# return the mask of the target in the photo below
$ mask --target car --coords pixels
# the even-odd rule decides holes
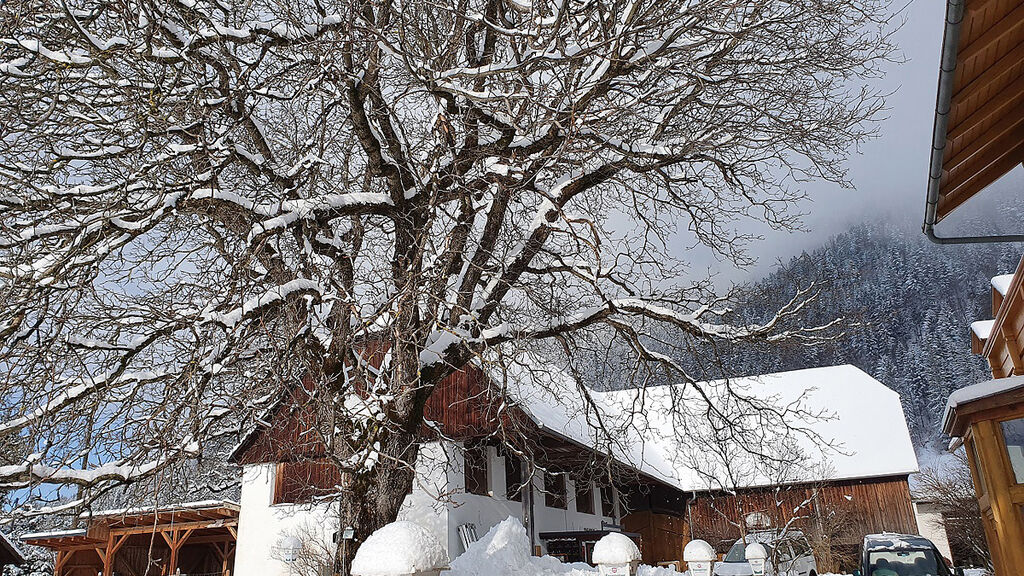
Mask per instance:
[[[722,561],[715,564],[714,576],[752,576],[753,570],[745,555],[746,546],[751,543],[758,542],[765,546],[769,556],[766,566],[766,576],[817,576],[817,566],[809,542],[801,531],[792,531],[761,530],[751,532],[734,543]]]
[[[963,576],[963,569],[951,569],[941,554],[932,542],[923,536],[892,533],[883,533],[864,536],[861,569],[854,572],[854,576]]]

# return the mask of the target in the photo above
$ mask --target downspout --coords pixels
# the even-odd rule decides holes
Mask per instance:
[[[923,231],[930,240],[938,244],[964,244],[979,243],[1024,242],[1024,234],[983,236],[941,237],[936,235],[934,227],[937,222],[937,209],[939,198],[939,190],[943,169],[943,157],[946,144],[947,129],[952,97],[957,55],[964,12],[965,0],[947,0],[945,27],[941,54],[935,115]]]

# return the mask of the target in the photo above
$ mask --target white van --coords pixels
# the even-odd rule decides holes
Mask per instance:
[[[721,562],[715,564],[714,576],[751,576],[753,571],[745,556],[746,545],[755,542],[763,544],[768,552],[769,558],[766,564],[766,574],[770,576],[817,576],[817,566],[809,542],[801,531],[788,531],[784,533],[771,530],[749,532],[745,540],[741,539],[734,544]]]

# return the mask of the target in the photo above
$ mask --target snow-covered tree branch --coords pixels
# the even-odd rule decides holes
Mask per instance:
[[[167,458],[192,458],[224,447],[285,388],[306,377],[336,417],[328,439],[352,474],[357,529],[368,531],[393,517],[410,481],[424,405],[439,381],[468,362],[495,363],[498,356],[555,350],[570,371],[580,369],[575,342],[613,342],[642,371],[697,384],[672,355],[696,343],[752,341],[812,343],[828,336],[827,326],[800,326],[799,314],[815,291],[800,292],[768,322],[754,326],[730,324],[730,301],[687,270],[687,246],[696,242],[742,264],[749,262],[737,223],[753,218],[781,228],[795,225],[800,182],[817,177],[844,184],[842,161],[849,148],[868,137],[882,97],[860,85],[890,52],[882,0],[800,0],[739,3],[716,0],[378,2],[320,0],[188,1],[13,0],[0,17],[0,359],[5,367],[0,434],[31,438],[32,457],[0,465],[0,484],[135,482],[164,467]],[[374,341],[386,343],[386,358],[378,367],[362,356]]]

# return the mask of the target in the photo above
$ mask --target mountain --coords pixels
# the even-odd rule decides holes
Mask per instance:
[[[816,283],[822,290],[801,321],[806,325],[820,325],[843,317],[844,336],[815,347],[796,346],[764,348],[743,347],[719,352],[730,373],[744,375],[845,363],[854,364],[901,394],[912,436],[919,447],[936,447],[941,441],[941,420],[947,397],[955,389],[990,378],[985,361],[970,352],[969,323],[992,317],[990,278],[1014,271],[1024,249],[1018,244],[933,245],[920,231],[886,221],[859,224],[831,238],[824,246],[795,258],[748,289],[748,302],[737,312],[745,321],[765,321],[797,288]],[[958,228],[987,234],[1005,231],[1021,232],[1024,210],[1010,208],[993,217],[978,214],[968,218]]]

